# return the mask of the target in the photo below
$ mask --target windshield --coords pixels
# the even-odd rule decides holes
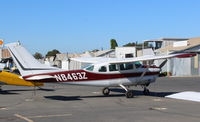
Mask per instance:
[[[86,66],[85,70],[92,71],[93,71],[94,67],[94,65],[91,65],[87,67]]]

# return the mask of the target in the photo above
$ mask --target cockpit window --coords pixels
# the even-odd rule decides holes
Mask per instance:
[[[102,66],[99,68],[99,72],[107,72],[107,70],[106,66]]]
[[[94,65],[92,65],[88,67],[87,66],[86,70],[91,71],[93,71],[94,67]]]
[[[129,70],[134,69],[134,64],[132,63],[126,63],[124,64],[120,64],[119,67],[120,65],[120,70]]]
[[[118,68],[116,64],[113,64],[109,65],[109,71],[118,71]]]

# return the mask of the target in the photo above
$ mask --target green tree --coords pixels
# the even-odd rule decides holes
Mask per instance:
[[[33,55],[36,59],[42,59],[43,57],[41,53],[37,52]]]
[[[115,39],[111,39],[110,41],[111,49],[116,49],[114,48],[118,47],[117,41]]]
[[[56,56],[56,54],[60,54],[61,53],[57,50],[55,49],[51,51],[48,51],[47,55],[46,53],[46,57],[51,56]]]
[[[132,42],[134,43],[128,43],[122,46],[125,47],[131,47],[136,46],[136,43]]]

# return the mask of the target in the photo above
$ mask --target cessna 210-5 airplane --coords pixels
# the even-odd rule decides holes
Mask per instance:
[[[109,95],[110,91],[109,87],[119,87],[123,88],[126,92],[125,94],[128,99],[134,96],[133,91],[128,89],[129,86],[135,86],[140,85],[144,87],[144,94],[148,94],[149,90],[146,87],[151,83],[155,81],[159,74],[161,70],[162,65],[164,65],[167,60],[166,60],[158,67],[154,66],[150,66],[140,65],[136,63],[139,61],[149,61],[161,59],[166,59],[174,57],[182,58],[189,57],[197,55],[193,53],[183,53],[173,54],[162,56],[148,56],[132,58],[127,59],[109,58],[105,61],[104,59],[100,58],[89,58],[84,62],[93,62],[93,64],[83,69],[77,70],[70,70],[68,71],[54,67],[48,66],[44,64],[39,63],[20,43],[11,43],[6,45],[15,63],[21,74],[23,79],[28,81],[37,82],[41,82],[45,83],[47,82],[54,83],[58,83],[78,85],[99,86],[105,88],[101,91],[105,96]],[[76,60],[81,60],[79,59],[73,59]],[[102,63],[98,63],[102,61]]]

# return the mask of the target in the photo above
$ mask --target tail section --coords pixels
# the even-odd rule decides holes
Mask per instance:
[[[11,43],[6,45],[6,46],[8,49],[14,61],[22,76],[38,74],[42,73],[51,72],[59,71],[60,69],[42,64],[33,57],[32,54],[27,51],[21,44],[17,42],[18,43]]]

